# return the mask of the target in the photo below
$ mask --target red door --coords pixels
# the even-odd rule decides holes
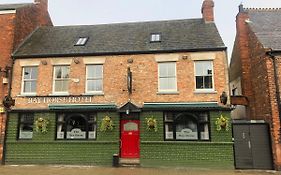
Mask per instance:
[[[140,156],[140,146],[139,148],[140,141],[139,143],[140,139],[139,125],[140,121],[138,120],[121,120],[121,141],[120,145],[121,149],[121,157],[124,158],[139,158]]]

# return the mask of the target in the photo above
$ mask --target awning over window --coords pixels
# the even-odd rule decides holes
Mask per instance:
[[[113,110],[113,111],[117,109],[116,105],[114,104],[50,104],[49,107],[50,110],[84,110],[82,111],[88,110],[92,110],[90,111],[97,110]]]
[[[192,103],[144,103],[143,110],[231,110],[231,108],[229,107],[221,106],[216,102],[196,102]]]

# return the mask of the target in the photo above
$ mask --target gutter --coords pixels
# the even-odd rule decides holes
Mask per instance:
[[[267,55],[269,55],[273,62],[274,74],[274,79],[276,91],[276,96],[278,107],[279,117],[280,125],[281,123],[281,105],[280,100],[281,102],[280,95],[280,88],[278,79],[278,75],[277,71],[278,67],[276,63],[276,55],[281,55],[281,52],[279,51],[274,52],[274,51],[270,50],[272,51],[266,52]],[[281,129],[280,127],[279,132],[281,135]],[[280,144],[281,140],[281,138],[279,141]]]

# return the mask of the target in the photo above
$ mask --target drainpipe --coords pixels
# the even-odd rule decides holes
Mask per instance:
[[[6,153],[6,148],[7,132],[8,128],[9,116],[9,111],[6,111],[6,115],[5,130],[3,145],[2,159],[1,162],[2,165],[5,165]],[[7,70],[8,72],[8,94],[9,98],[11,96],[12,84],[13,69],[14,65],[14,58],[12,58],[12,63],[11,68]]]
[[[279,86],[278,75],[277,71],[278,67],[276,63],[276,57],[273,53],[272,51],[268,52],[267,53],[273,61],[274,77],[275,86],[276,90],[276,96],[278,107],[279,117],[280,125],[281,123],[281,113],[280,92]],[[280,127],[279,132],[281,135],[281,129]],[[279,144],[281,141],[281,137],[279,140]]]

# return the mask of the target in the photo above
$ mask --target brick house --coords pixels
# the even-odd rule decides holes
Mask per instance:
[[[280,63],[280,53],[281,49],[280,28],[281,13],[280,9],[245,8],[240,4],[236,22],[236,27],[237,33],[231,60],[230,67],[230,86],[232,94],[231,103],[237,107],[233,111],[232,116],[239,121],[244,121],[252,124],[253,125],[260,123],[260,125],[267,125],[269,129],[267,132],[265,129],[263,133],[269,132],[264,145],[257,146],[258,154],[252,154],[255,155],[260,155],[268,145],[269,148],[266,154],[272,154],[273,168],[281,170],[281,142],[280,135],[281,131],[280,126],[281,117],[280,110]],[[257,165],[252,160],[252,166],[250,161],[249,165],[257,168],[264,168]],[[260,158],[256,158],[256,160],[264,160],[267,158],[261,157]],[[261,141],[263,137],[260,135],[257,139]],[[244,160],[252,159],[248,157]],[[266,166],[270,168],[270,163]],[[257,128],[254,132],[258,132]],[[255,139],[251,139],[252,143]],[[245,151],[243,155],[247,155]]]
[[[52,25],[47,9],[47,0],[35,0],[35,3],[13,4],[0,4],[0,66],[0,98],[1,102],[0,109],[1,107],[0,114],[0,160],[2,160],[3,145],[5,132],[6,115],[2,103],[4,97],[8,95],[8,81],[9,71],[12,64],[11,54],[18,46],[36,27],[44,25]]]
[[[213,11],[214,4],[212,0],[205,0],[202,6],[203,18],[178,20],[143,22],[81,26],[39,27],[30,37],[26,39],[13,55],[14,61],[13,69],[12,96],[17,102],[9,114],[5,163],[10,164],[17,163],[80,164],[98,164],[107,165],[112,163],[112,154],[119,154],[121,163],[139,163],[143,166],[160,165],[180,165],[185,166],[192,165],[233,167],[233,155],[230,126],[228,121],[224,124],[215,126],[216,120],[220,117],[230,119],[230,107],[222,97],[228,96],[228,74],[226,48],[219,34],[214,22]]]

